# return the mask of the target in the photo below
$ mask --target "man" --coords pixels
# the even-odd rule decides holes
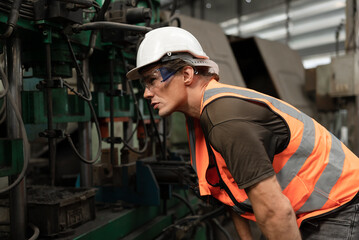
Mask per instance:
[[[195,37],[183,29],[172,27],[163,27],[147,33],[138,50],[137,57],[137,67],[128,72],[127,77],[131,79],[142,79],[145,87],[144,98],[151,100],[152,107],[158,110],[160,116],[167,116],[176,111],[186,114],[192,165],[197,173],[200,195],[210,195],[232,208],[232,217],[241,239],[252,239],[246,218],[256,221],[264,235],[269,239],[336,239],[359,239],[359,206],[358,202],[359,178],[359,159],[335,137],[314,120],[285,102],[249,89],[219,83],[219,72],[217,64],[210,60]]]

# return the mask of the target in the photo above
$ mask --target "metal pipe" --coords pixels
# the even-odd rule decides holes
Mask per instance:
[[[289,43],[291,35],[290,30],[290,20],[291,22],[290,15],[290,0],[286,0],[285,4],[286,8],[285,7],[286,15],[286,20],[285,24],[286,32],[286,43]]]
[[[53,135],[54,130],[53,125],[53,113],[52,92],[53,84],[51,64],[51,47],[50,43],[46,43],[45,45],[46,51],[46,67],[47,73],[46,86],[47,108],[47,117],[48,125],[47,129],[48,133],[49,157],[50,172],[51,178],[51,185],[54,186],[55,184],[55,170],[56,164],[55,166],[56,154],[56,139]]]
[[[5,32],[4,33],[0,35],[0,38],[7,38],[11,36],[16,25],[18,20],[20,7],[22,2],[22,0],[15,0],[12,5],[9,17],[8,18],[7,24],[7,28]]]
[[[92,159],[92,147],[91,128],[91,121],[87,121],[89,122],[81,122],[78,124],[79,136],[79,150],[82,156],[83,156],[87,159]],[[91,187],[93,181],[92,166],[91,164],[87,164],[82,161],[81,160],[81,165],[80,182],[82,187]],[[82,66],[83,78],[86,82],[88,86],[90,86],[89,75],[89,63],[88,59],[84,59],[82,63]],[[78,81],[78,86],[81,85],[81,81],[82,80]]]
[[[110,62],[110,140],[111,138],[110,145],[110,154],[111,164],[114,166],[118,164],[116,163],[115,162],[115,155],[114,142],[115,138],[114,127],[114,95],[113,97],[114,89],[114,67],[113,60],[111,57]]]
[[[194,18],[195,18],[195,4],[197,0],[192,0],[194,1],[189,1],[190,7],[190,16]]]
[[[38,237],[40,233],[39,228],[33,224],[31,223],[29,223],[29,225],[34,232],[34,234],[27,240],[36,240]]]
[[[205,0],[200,0],[200,19],[204,20],[205,18],[205,10],[206,6],[204,5],[206,5]]]
[[[27,219],[26,218],[27,213],[26,196],[26,178],[24,177],[20,183],[10,191],[10,229],[11,239],[25,239],[25,232]],[[21,43],[20,39],[16,37],[12,40],[7,42],[8,75],[9,83],[9,92],[13,97],[17,106],[21,109],[21,98],[20,94],[22,82],[21,59]],[[20,138],[21,134],[20,127],[17,127],[17,119],[15,113],[12,109],[12,107],[8,105],[7,108],[7,133],[9,138]],[[17,176],[9,177],[9,181],[12,182],[16,180]],[[8,100],[6,104],[10,104]]]
[[[161,142],[160,133],[158,131],[155,120],[153,115],[152,108],[149,101],[147,100],[145,100],[145,102],[149,111],[151,123],[154,129],[155,133],[155,137],[158,141],[159,147],[160,145],[161,155],[161,159],[165,159],[166,153],[164,151],[163,146]]]

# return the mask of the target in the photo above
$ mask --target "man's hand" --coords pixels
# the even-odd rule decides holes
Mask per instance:
[[[275,176],[272,176],[246,189],[246,192],[253,208],[257,223],[263,233],[268,240],[273,239],[278,240],[283,239],[288,240],[286,239],[296,240],[301,239],[300,233],[296,221],[296,217],[290,202],[286,196],[282,194],[281,188]]]

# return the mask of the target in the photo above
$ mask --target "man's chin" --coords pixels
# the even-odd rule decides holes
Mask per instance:
[[[161,110],[163,111],[159,110],[158,113],[159,116],[162,117],[167,117],[171,115],[173,113],[171,112],[165,111]]]

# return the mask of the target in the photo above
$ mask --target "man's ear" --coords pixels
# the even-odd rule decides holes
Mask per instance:
[[[190,66],[186,66],[182,69],[184,80],[185,85],[191,85],[193,81],[194,77],[194,69]]]

